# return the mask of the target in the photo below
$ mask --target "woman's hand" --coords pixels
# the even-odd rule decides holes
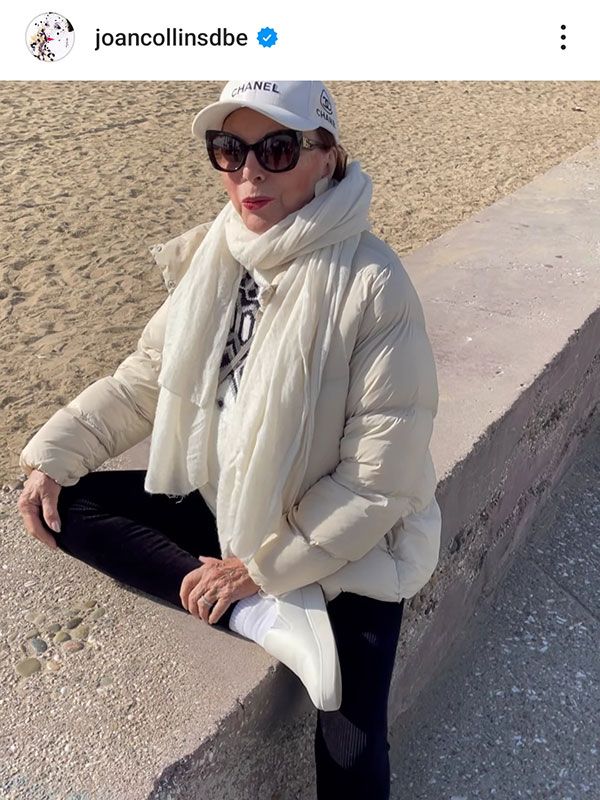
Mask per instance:
[[[25,482],[17,503],[18,509],[22,517],[26,530],[34,537],[52,549],[58,548],[55,538],[43,527],[42,519],[53,529],[60,532],[60,521],[57,509],[57,502],[62,486],[55,481],[49,476],[37,469],[33,469]]]
[[[180,591],[182,605],[191,614],[211,624],[217,622],[230,605],[234,602],[257,593],[260,588],[251,578],[244,563],[236,557],[221,559],[199,556],[200,560],[204,562],[202,566],[188,573],[183,579]],[[205,599],[216,603],[211,608],[200,599],[204,595]]]

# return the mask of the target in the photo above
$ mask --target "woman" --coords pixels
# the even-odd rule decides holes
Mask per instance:
[[[438,561],[441,517],[435,498],[436,477],[428,448],[438,399],[435,367],[420,301],[403,266],[390,248],[367,231],[372,182],[355,161],[346,166],[334,100],[321,82],[228,82],[217,101],[197,114],[191,129],[206,145],[211,162],[219,173],[230,200],[214,220],[151,249],[169,287],[169,297],[144,328],[136,349],[110,377],[102,378],[57,412],[23,449],[20,463],[29,476],[18,504],[28,532],[124,582],[257,642],[299,674],[318,710],[315,743],[318,798],[389,798],[387,703],[404,603],[428,581]],[[104,460],[129,448],[152,433],[148,471],[93,472]]]

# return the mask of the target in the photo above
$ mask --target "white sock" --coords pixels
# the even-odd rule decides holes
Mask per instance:
[[[243,636],[256,642],[261,646],[267,632],[273,625],[277,616],[277,606],[276,597],[268,595],[264,597],[257,593],[238,601],[235,605],[229,620],[230,629]]]

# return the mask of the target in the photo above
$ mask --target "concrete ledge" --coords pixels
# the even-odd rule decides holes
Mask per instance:
[[[430,583],[406,605],[389,707],[390,725],[396,724],[436,673],[482,597],[494,591],[535,516],[566,469],[579,442],[600,409],[600,250],[597,235],[600,212],[600,140],[403,260],[423,302],[438,368],[440,404],[431,447],[439,479],[437,496],[444,516],[441,561]],[[78,585],[91,584],[117,605],[134,604],[128,623],[116,618],[110,645],[125,674],[109,705],[114,731],[128,731],[126,698],[132,682],[136,690],[136,737],[132,751],[123,751],[123,743],[98,738],[79,720],[89,737],[88,753],[94,769],[77,775],[78,799],[203,800],[307,800],[314,797],[313,741],[315,713],[299,680],[255,645],[225,631],[206,628],[185,613],[156,604],[61,554],[60,572],[77,576]],[[147,442],[102,466],[106,469],[146,467]],[[131,641],[131,619],[142,620],[143,636]],[[43,739],[44,723],[20,735]],[[139,679],[139,663],[152,659]],[[53,786],[65,779],[56,773]],[[108,745],[111,758],[101,756]]]
[[[539,177],[403,260],[423,300],[439,376],[440,408],[431,445],[439,481],[437,495],[443,518],[441,561],[430,583],[409,605],[390,702],[391,721],[409,707],[437,670],[460,629],[471,616],[480,596],[493,593],[528,531],[532,519],[544,505],[600,409],[600,139]]]

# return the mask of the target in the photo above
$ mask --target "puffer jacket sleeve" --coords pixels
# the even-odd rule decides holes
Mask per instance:
[[[399,260],[389,266],[379,268],[371,288],[371,297],[363,316],[350,364],[350,382],[346,405],[346,423],[340,445],[340,459],[335,470],[313,484],[294,507],[282,517],[278,530],[271,533],[251,560],[245,562],[250,576],[267,593],[278,595],[327,577],[349,562],[359,560],[381,540],[401,518],[421,509],[424,484],[432,494],[435,490],[435,476],[432,472],[429,445],[438,404],[438,388],[435,364],[420,300],[409,277]]]
[[[158,376],[160,371],[166,321],[171,294],[167,298],[145,326],[138,340],[136,349],[118,367],[113,375],[101,378],[89,386],[65,406],[54,413],[29,441],[21,452],[19,462],[27,476],[35,468],[50,476],[62,486],[73,486],[84,475],[98,468],[105,460],[119,455],[143,440],[151,433],[158,397]]]

